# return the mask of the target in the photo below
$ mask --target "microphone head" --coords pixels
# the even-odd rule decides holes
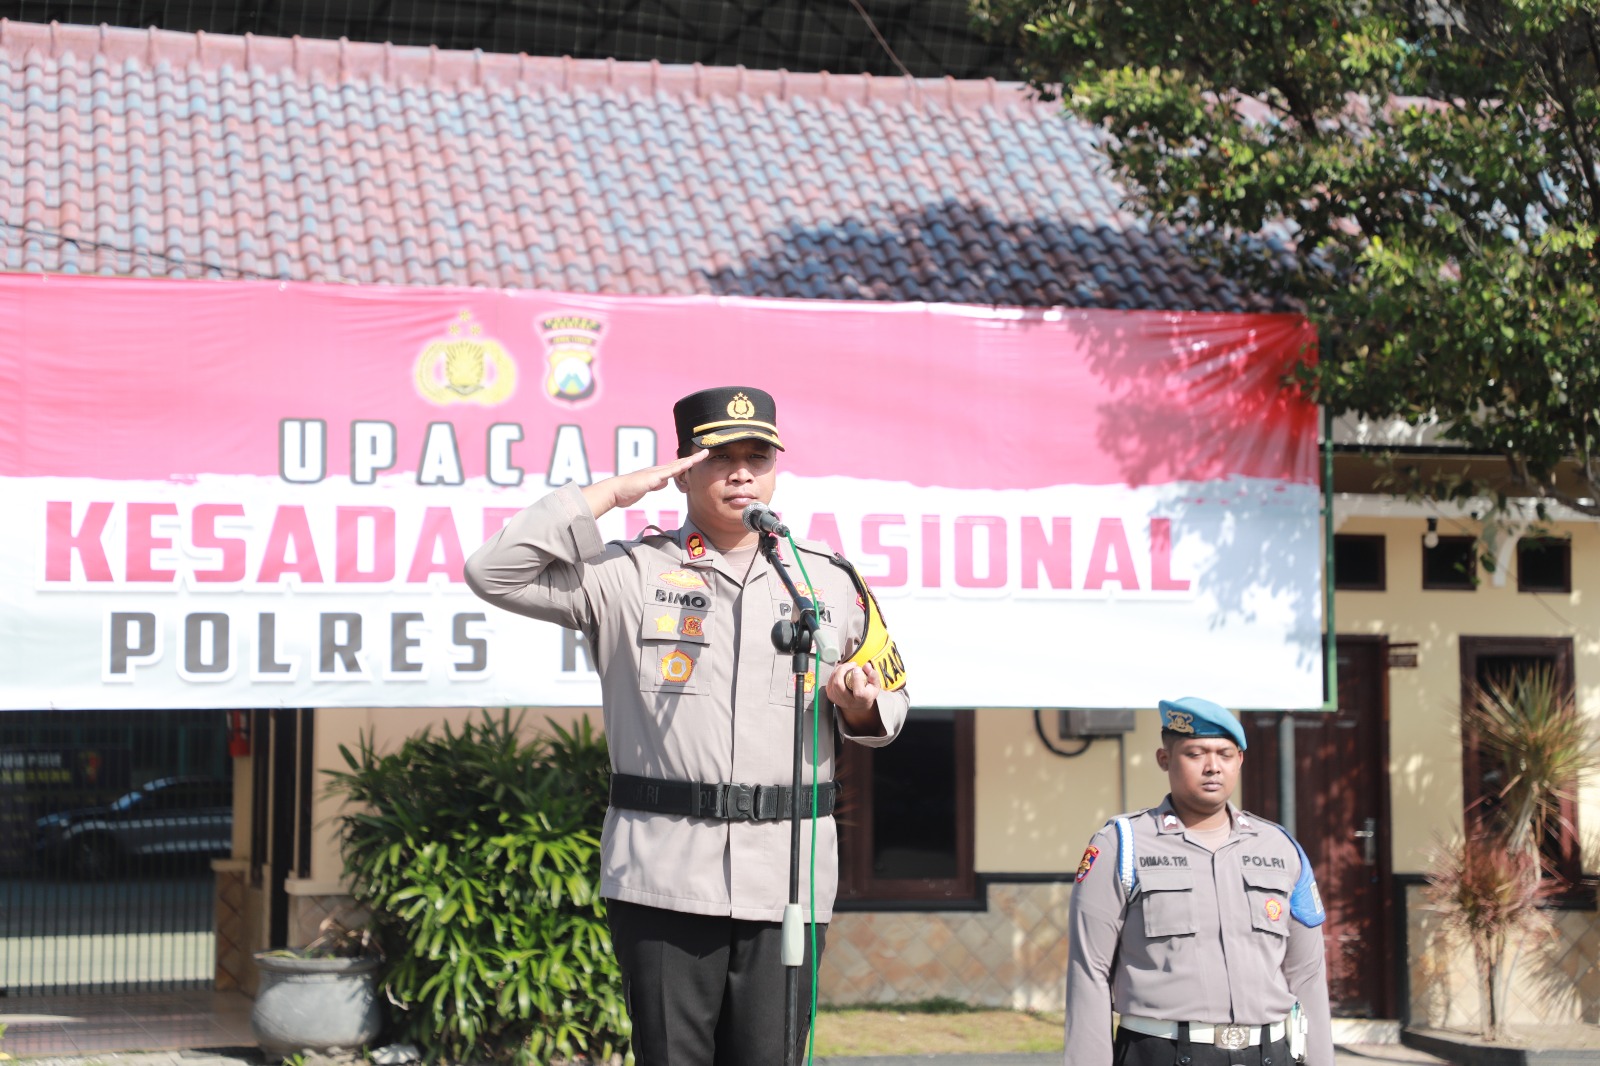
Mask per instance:
[[[759,533],[763,532],[761,518],[771,510],[764,504],[760,502],[752,502],[745,507],[742,512],[742,522],[748,530]]]

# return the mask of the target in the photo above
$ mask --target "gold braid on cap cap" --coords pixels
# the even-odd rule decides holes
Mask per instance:
[[[778,427],[768,422],[750,419],[731,419],[707,423],[695,426],[691,431],[691,435],[697,435],[707,430],[727,426],[743,426],[764,428],[776,433]]]

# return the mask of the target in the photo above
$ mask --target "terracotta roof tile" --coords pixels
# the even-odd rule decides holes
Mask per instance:
[[[1093,131],[1025,98],[1016,85],[587,61],[319,41],[0,22],[0,269],[204,278],[249,275],[341,282],[548,288],[561,290],[1221,310],[1261,306],[1187,258],[1173,234],[1152,231],[1120,209]]]

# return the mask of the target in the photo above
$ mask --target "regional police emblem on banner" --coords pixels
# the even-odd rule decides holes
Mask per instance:
[[[414,382],[418,392],[423,398],[437,405],[469,403],[491,406],[504,402],[515,390],[517,365],[496,340],[483,336],[483,327],[473,321],[471,311],[461,310],[447,331],[448,338],[434,341],[426,346],[414,365]]]
[[[579,314],[553,314],[539,320],[540,333],[546,348],[547,373],[545,380],[545,392],[550,399],[559,403],[576,404],[594,397],[598,387],[597,362],[603,323],[595,317]]]

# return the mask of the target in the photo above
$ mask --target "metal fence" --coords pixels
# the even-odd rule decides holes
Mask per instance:
[[[233,797],[226,711],[24,711],[0,713],[0,990],[11,996],[98,991],[163,991],[210,986],[215,960],[213,882],[209,860],[230,854],[233,831]]]

